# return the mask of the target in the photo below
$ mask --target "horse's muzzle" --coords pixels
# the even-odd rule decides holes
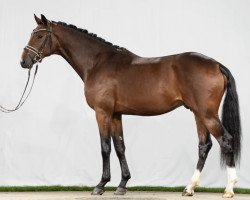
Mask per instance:
[[[22,68],[31,69],[34,63],[33,62],[30,56],[29,56],[25,59],[20,61],[20,63],[22,67]]]

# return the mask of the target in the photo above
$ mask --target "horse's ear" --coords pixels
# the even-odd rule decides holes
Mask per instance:
[[[47,21],[48,21],[44,15],[42,13],[41,15],[41,20],[44,25],[47,25]]]
[[[41,19],[40,19],[34,14],[35,21],[36,21],[38,25],[41,25],[42,23]]]

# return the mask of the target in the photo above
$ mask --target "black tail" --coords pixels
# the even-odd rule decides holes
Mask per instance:
[[[235,163],[239,163],[241,155],[241,128],[240,115],[239,106],[238,95],[236,90],[236,86],[234,78],[231,73],[225,66],[221,65],[220,68],[222,72],[222,73],[226,75],[228,80],[227,89],[226,95],[224,101],[222,113],[222,123],[225,128],[233,138],[233,151],[234,159]],[[221,154],[222,163],[225,163],[226,155]]]

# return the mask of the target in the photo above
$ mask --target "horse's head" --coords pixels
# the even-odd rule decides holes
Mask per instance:
[[[28,68],[28,69],[32,68],[33,65],[38,62],[41,62],[43,58],[48,56],[52,54],[55,49],[56,38],[53,36],[52,27],[52,22],[46,19],[45,15],[41,15],[41,19],[34,15],[37,25],[37,26],[33,31],[29,40],[28,44],[24,49],[23,53],[22,54],[20,63],[23,68]]]

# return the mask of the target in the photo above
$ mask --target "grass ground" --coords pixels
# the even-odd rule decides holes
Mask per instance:
[[[83,186],[63,186],[57,185],[59,186],[0,186],[0,192],[24,192],[43,191],[92,191],[93,187]],[[129,192],[130,191],[155,191],[178,192],[182,192],[184,188],[184,186],[174,187],[159,187],[139,186],[135,186],[133,187],[128,187]],[[222,193],[224,192],[224,188],[210,188],[198,187],[194,190],[197,192],[218,193]],[[235,188],[234,191],[239,194],[250,194],[250,189],[248,188]],[[106,191],[115,191],[116,187],[105,187]]]

